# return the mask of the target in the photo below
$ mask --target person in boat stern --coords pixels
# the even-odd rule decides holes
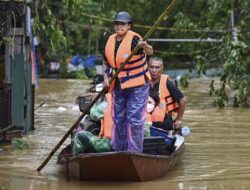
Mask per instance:
[[[163,60],[158,57],[151,57],[149,61],[149,71],[151,76],[150,87],[150,92],[158,94],[160,100],[158,104],[155,108],[152,114],[152,125],[155,127],[161,128],[168,131],[174,129],[179,130],[182,125],[182,119],[184,112],[186,103],[185,98],[183,94],[175,84],[169,77],[168,75],[163,74]]]
[[[145,113],[147,101],[149,93],[149,86],[150,76],[146,59],[146,55],[153,55],[153,48],[146,41],[142,41],[142,37],[137,33],[130,30],[132,25],[132,19],[129,13],[124,11],[116,13],[114,20],[114,26],[115,34],[111,35],[107,41],[104,54],[104,60],[106,60],[103,65],[105,74],[105,83],[108,84],[108,80],[112,75],[121,65],[131,53],[137,45],[140,47],[139,51],[133,56],[123,70],[119,74],[114,83],[110,85],[110,91],[112,91],[112,116],[114,124],[112,130],[111,146],[116,151],[123,151],[142,152],[143,148]]]

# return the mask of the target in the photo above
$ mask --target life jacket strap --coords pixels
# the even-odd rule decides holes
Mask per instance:
[[[137,60],[130,61],[126,64],[130,64],[128,65],[133,64],[142,60],[143,58],[144,60],[145,54],[142,54],[140,58],[136,59]]]
[[[104,70],[105,74],[106,74],[110,77],[112,74],[112,67],[108,64],[104,64],[106,65],[106,69]]]
[[[142,67],[146,65],[147,62],[146,61],[142,64],[134,67],[126,68],[125,68],[121,71],[126,71],[126,72],[134,70]]]
[[[119,80],[121,84],[126,82],[127,81],[131,79],[136,78],[143,75],[148,72],[148,69],[147,69],[143,71],[134,75],[123,77],[119,78]]]

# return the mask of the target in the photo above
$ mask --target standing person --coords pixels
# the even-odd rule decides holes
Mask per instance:
[[[159,104],[155,109],[152,115],[153,126],[161,128],[165,130],[173,130],[173,128],[177,129],[177,130],[181,128],[182,122],[182,118],[184,113],[185,107],[186,102],[183,94],[174,83],[167,75],[163,74],[163,60],[158,57],[152,57],[149,61],[149,71],[151,76],[150,87],[150,92],[154,92],[158,93],[160,100]],[[177,113],[177,116],[174,116],[174,113]]]
[[[125,151],[142,152],[143,148],[143,139],[145,116],[145,112],[149,91],[149,85],[150,75],[148,71],[148,66],[146,60],[146,55],[153,55],[153,48],[145,41],[143,41],[140,35],[130,30],[132,23],[132,19],[128,12],[123,11],[116,14],[114,20],[114,26],[115,34],[111,35],[106,43],[105,52],[105,56],[106,62],[104,63],[105,75],[105,80],[108,85],[108,80],[116,70],[120,68],[122,64],[131,53],[136,46],[139,46],[140,48],[136,55],[134,55],[117,77],[111,88],[112,92],[112,108],[113,112],[112,115],[114,124],[112,130],[112,137],[111,142],[112,148],[116,151]]]

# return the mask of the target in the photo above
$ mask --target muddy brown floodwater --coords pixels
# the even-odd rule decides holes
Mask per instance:
[[[76,97],[83,94],[89,83],[79,80],[54,80],[44,79],[40,80],[40,88],[36,90],[36,106],[45,101],[44,105],[35,111],[35,130],[22,137],[29,145],[29,149],[23,150],[16,150],[9,144],[0,144],[0,182],[0,190],[18,190],[22,189],[35,190],[62,190],[70,189],[74,190],[87,189],[95,190],[116,189],[123,190],[127,189],[136,190],[163,190],[206,190],[210,189],[215,190],[221,189],[226,190],[238,190],[242,189],[246,190],[250,189],[250,113],[250,109],[236,108],[230,108],[218,109],[211,106],[212,99],[208,94],[208,90],[211,79],[192,79],[188,89],[183,90],[188,103],[187,105],[183,123],[184,126],[189,126],[191,130],[191,135],[186,138],[186,151],[176,167],[163,178],[153,181],[141,183],[127,182],[83,182],[73,181],[67,182],[60,168],[56,163],[57,156],[60,150],[71,141],[69,139],[65,142],[39,174],[35,172],[36,168],[40,165],[78,117],[79,113],[75,106],[75,101]]]

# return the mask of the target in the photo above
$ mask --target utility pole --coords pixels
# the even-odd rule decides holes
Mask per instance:
[[[238,41],[238,36],[237,31],[238,33],[237,27],[235,27],[234,12],[234,11],[232,8],[231,15],[231,23],[232,37],[233,41],[236,41],[234,42]]]

